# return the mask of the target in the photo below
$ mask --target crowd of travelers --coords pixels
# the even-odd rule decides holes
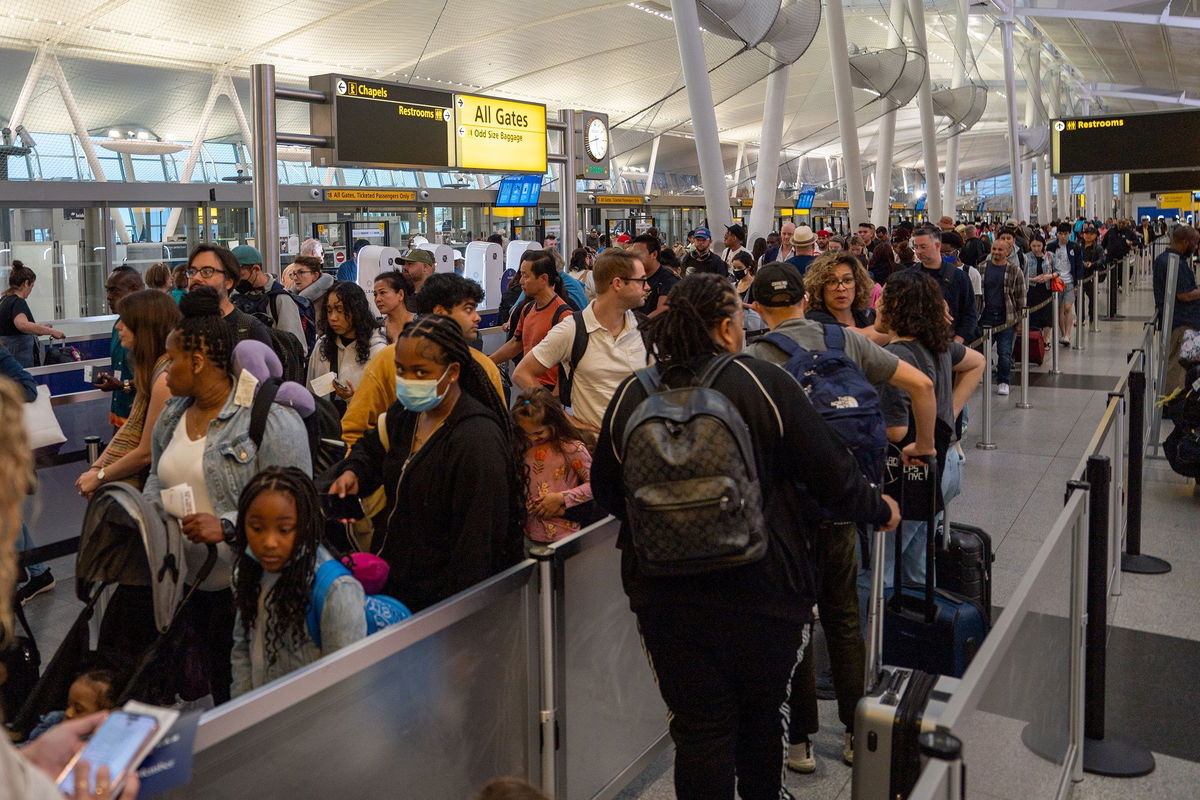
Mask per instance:
[[[1168,260],[1178,261],[1172,349],[1200,325],[1200,294],[1190,262],[1200,236],[1186,225],[1164,234],[1129,220],[990,225],[943,218],[935,224],[862,225],[849,237],[790,223],[750,244],[741,225],[727,226],[718,249],[707,226],[670,247],[655,229],[562,254],[557,240],[524,252],[500,306],[505,342],[486,355],[480,345],[482,286],[457,273],[434,273],[432,255],[418,246],[364,287],[352,258],[331,275],[315,242],[275,277],[256,248],[200,244],[177,267],[117,268],[105,284],[113,313],[112,369],[96,376],[96,386],[112,393],[110,441],[74,484],[95,505],[120,483],[140,492],[148,510],[177,526],[188,585],[176,641],[159,649],[153,584],[119,581],[103,606],[96,649],[69,689],[90,702],[45,715],[19,780],[37,784],[36,743],[90,732],[73,718],[120,694],[168,705],[220,704],[374,633],[373,606],[418,613],[518,562],[530,546],[559,541],[609,513],[619,520],[623,583],[670,715],[678,797],[726,796],[779,797],[783,766],[811,773],[818,696],[837,700],[846,764],[854,758],[854,709],[864,690],[863,602],[870,579],[862,547],[867,532],[900,529],[901,552],[878,565],[890,583],[896,556],[906,583],[926,580],[925,522],[901,520],[897,500],[883,493],[885,453],[935,469],[946,501],[961,491],[967,404],[988,363],[978,344],[983,327],[996,329],[995,392],[1008,395],[1017,323],[1027,307],[1058,291],[1062,342],[1067,345],[1082,282],[1106,264],[1167,235],[1170,245],[1154,262],[1154,291],[1161,306]],[[670,489],[638,464],[666,445],[644,431],[654,397],[690,387],[711,393],[728,418],[699,433],[717,459],[725,435],[749,444],[715,467],[732,475],[715,492],[743,491],[750,542],[734,561],[682,571],[657,559],[642,533],[671,518]],[[0,367],[23,391],[0,379],[0,420],[30,397],[37,336],[63,334],[34,320],[27,300],[38,276],[17,261],[0,304]],[[30,540],[13,497],[0,504],[0,614],[8,632],[10,610],[55,587],[43,564],[15,573],[9,542]],[[799,358],[837,358],[854,405],[879,411],[867,429],[831,418],[814,396]],[[818,676],[809,635],[817,608],[831,668]],[[153,682],[129,683],[145,653],[154,653]],[[17,445],[5,443],[0,471],[21,470],[8,456]],[[780,748],[781,718],[791,706],[786,753]],[[704,500],[708,478],[696,477],[691,500]],[[23,761],[5,744],[0,761]],[[1030,323],[1049,330],[1048,313]]]

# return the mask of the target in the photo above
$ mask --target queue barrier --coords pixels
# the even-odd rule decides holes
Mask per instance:
[[[1121,571],[1131,571],[1128,555],[1140,555],[1142,435],[1149,421],[1144,418],[1145,368],[1152,363],[1144,345],[1130,353],[1129,366],[1110,393],[1104,413],[1083,456],[1065,485],[1066,500],[1040,549],[958,686],[937,724],[937,737],[923,737],[924,766],[910,800],[959,800],[967,796],[965,775],[969,772],[971,792],[990,797],[1026,800],[1069,797],[1073,783],[1082,780],[1085,770],[1107,775],[1138,776],[1155,768],[1150,751],[1106,733],[1104,715],[1107,621],[1121,592]]]
[[[472,797],[490,778],[507,775],[527,778],[555,798],[598,800],[613,797],[663,751],[668,741],[665,710],[642,651],[634,619],[620,586],[619,552],[614,545],[618,523],[610,517],[550,547],[539,549],[539,560],[528,560],[402,622],[202,715],[197,734],[192,781],[167,795],[174,798],[404,797],[413,800]]]

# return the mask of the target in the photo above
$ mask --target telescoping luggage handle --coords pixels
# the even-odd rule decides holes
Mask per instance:
[[[925,476],[923,481],[911,481],[927,484],[930,493],[929,516],[926,531],[926,555],[924,596],[926,624],[932,624],[936,616],[934,579],[936,552],[935,544],[937,513],[937,501],[940,478],[937,474],[935,458],[925,465]],[[895,550],[892,603],[893,608],[897,613],[901,610],[903,602],[903,566],[902,562],[903,544],[903,523],[895,529]],[[906,479],[902,483],[902,492],[908,492],[910,480]]]

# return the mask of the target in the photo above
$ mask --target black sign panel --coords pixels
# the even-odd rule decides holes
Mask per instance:
[[[311,133],[332,138],[333,148],[313,148],[313,166],[407,167],[433,169],[446,169],[455,165],[453,93],[338,75],[323,75],[310,78],[310,88],[325,92],[330,99],[328,104],[310,104]]]
[[[1200,190],[1200,170],[1126,174],[1126,191],[1130,193],[1143,193]]]
[[[1181,111],[1080,118],[1065,118],[1051,121],[1053,172],[1055,176],[1125,172],[1174,171],[1200,168],[1200,110]]]

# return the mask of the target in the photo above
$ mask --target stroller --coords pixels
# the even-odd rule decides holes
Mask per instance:
[[[1172,469],[1180,475],[1200,480],[1200,362],[1189,367],[1184,383],[1183,389],[1168,399],[1163,407],[1163,417],[1174,423],[1175,428],[1163,443],[1163,450]]]
[[[170,670],[151,669],[172,653],[182,636],[181,611],[217,562],[216,545],[193,545],[184,538],[177,519],[164,511],[158,501],[145,499],[139,490],[123,482],[101,485],[89,503],[84,515],[76,567],[76,594],[85,605],[14,719],[7,726],[18,741],[25,739],[44,713],[65,708],[70,685],[89,655],[90,623],[103,592],[112,585],[149,587],[153,603],[154,628],[158,635],[144,652],[126,654],[131,661],[130,679],[118,694],[117,706],[133,697],[159,703],[170,703],[174,696],[158,684],[169,679]],[[207,547],[205,562],[196,575],[189,575],[184,555],[185,547]],[[193,587],[185,595],[185,584]]]

